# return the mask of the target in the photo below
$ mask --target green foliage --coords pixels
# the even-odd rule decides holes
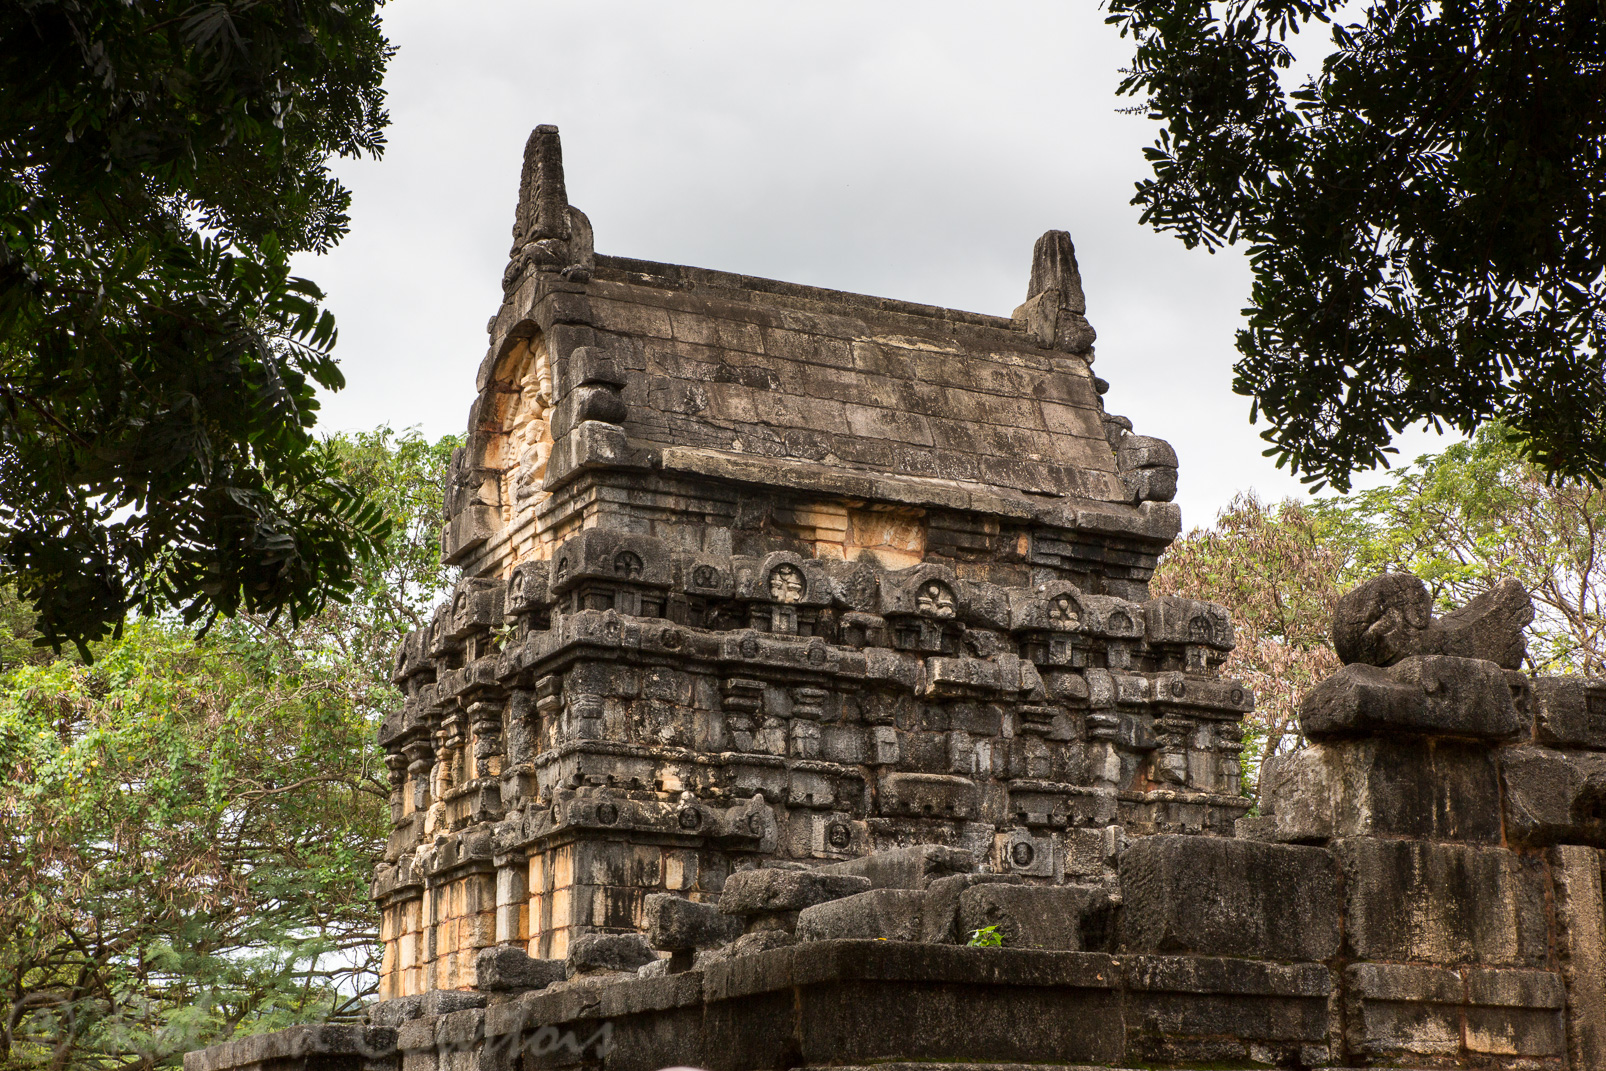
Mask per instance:
[[[1441,613],[1463,604],[1508,575],[1522,582],[1534,599],[1537,618],[1530,628],[1529,663],[1537,673],[1606,673],[1606,492],[1579,481],[1553,480],[1524,458],[1499,425],[1491,425],[1470,439],[1394,473],[1389,486],[1314,505],[1331,529],[1330,539],[1350,550],[1350,571],[1361,579],[1389,570],[1415,573],[1430,585]]]
[[[971,932],[966,947],[1003,947],[1003,934],[996,925],[990,925]]]
[[[439,564],[440,476],[456,440],[434,443],[384,430],[330,442],[342,478],[383,506],[391,523],[386,544],[354,574],[356,598],[291,627],[248,614],[222,622],[203,639],[172,618],[137,618],[118,639],[96,643],[93,664],[68,657],[13,664],[0,674],[0,984],[10,1024],[0,1036],[0,1066],[119,1070],[176,1064],[182,1052],[242,1033],[349,1016],[377,985],[377,923],[367,888],[388,827],[388,776],[374,738],[378,719],[400,699],[386,680],[390,650],[451,583]],[[0,590],[0,611],[16,603]]]
[[[1257,697],[1257,710],[1245,719],[1245,766],[1252,774],[1262,756],[1302,745],[1295,714],[1304,692],[1339,668],[1329,633],[1334,599],[1355,585],[1390,570],[1414,573],[1428,583],[1442,615],[1510,576],[1522,582],[1534,599],[1537,617],[1529,630],[1529,667],[1534,673],[1606,673],[1606,493],[1582,482],[1552,479],[1522,454],[1499,424],[1491,424],[1471,439],[1396,470],[1384,487],[1345,496],[1269,505],[1248,494],[1233,500],[1210,529],[1196,529],[1175,542],[1162,559],[1151,590],[1219,602],[1233,611],[1238,643],[1222,670],[1249,683]]]
[[[1351,472],[1384,463],[1393,433],[1423,421],[1471,432],[1485,420],[1504,419],[1526,457],[1551,473],[1598,483],[1606,476],[1606,314],[1606,82],[1606,14],[1597,1],[1383,0],[1368,6],[1360,23],[1332,27],[1332,45],[1317,75],[1289,91],[1287,36],[1338,15],[1340,0],[1253,0],[1224,6],[1201,0],[1111,0],[1109,20],[1135,39],[1136,56],[1123,84],[1165,128],[1147,155],[1154,173],[1136,188],[1145,221],[1195,247],[1246,242],[1255,279],[1234,385],[1269,422],[1267,453],[1308,480],[1347,490]]]
[[[1213,529],[1196,529],[1175,541],[1162,559],[1150,588],[1156,594],[1172,594],[1220,603],[1232,610],[1237,644],[1221,671],[1245,682],[1257,697],[1256,710],[1245,718],[1243,765],[1253,775],[1262,757],[1302,744],[1296,716],[1303,694],[1340,667],[1329,636],[1333,603],[1354,581],[1354,568],[1335,519],[1342,507],[1329,511],[1292,500],[1269,505],[1251,493],[1237,496],[1218,516]],[[1252,775],[1243,781],[1244,794],[1255,795],[1256,779]]]
[[[342,476],[337,459],[312,436],[318,388],[339,389],[334,323],[315,284],[288,274],[289,253],[326,250],[347,231],[349,194],[326,170],[330,155],[379,155],[386,123],[380,80],[391,51],[380,32],[374,0],[296,4],[0,0],[0,577],[38,610],[38,643],[80,647],[115,633],[129,608],[150,615],[172,607],[193,625],[240,612],[305,619],[355,588],[357,563],[387,538],[383,513]]]

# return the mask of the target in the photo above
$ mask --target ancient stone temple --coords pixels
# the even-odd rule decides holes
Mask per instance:
[[[297,1028],[190,1054],[187,1069],[485,1071],[581,1066],[633,1071],[685,1064],[723,1071],[899,1065],[1606,1068],[1606,1000],[1600,846],[1606,845],[1606,686],[1518,673],[1531,606],[1511,583],[1440,620],[1414,577],[1386,576],[1345,598],[1334,627],[1345,670],[1308,696],[1300,718],[1311,747],[1266,766],[1266,812],[1252,817],[1240,787],[1241,722],[1254,697],[1218,672],[1234,641],[1222,607],[1148,593],[1156,560],[1179,531],[1174,452],[1103,408],[1077,262],[1068,235],[1050,230],[1033,250],[1025,302],[1007,319],[594,253],[589,220],[568,202],[556,129],[538,127],[527,145],[509,263],[463,446],[448,472],[445,557],[463,571],[455,596],[397,654],[394,677],[406,700],[384,723],[394,830],[373,885],[385,946],[381,996],[364,1027]]]

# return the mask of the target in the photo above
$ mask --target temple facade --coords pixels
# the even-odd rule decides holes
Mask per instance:
[[[1344,598],[1333,628],[1344,670],[1305,698],[1300,724],[1311,746],[1263,766],[1263,814],[1242,794],[1242,720],[1254,696],[1219,671],[1235,640],[1222,606],[1149,594],[1156,561],[1180,530],[1175,452],[1106,409],[1072,240],[1052,230],[1033,249],[1024,304],[1004,318],[594,253],[590,221],[568,202],[557,129],[538,127],[527,144],[508,267],[462,446],[447,473],[444,555],[462,574],[453,596],[397,652],[393,679],[405,698],[380,729],[391,780],[391,835],[373,885],[385,946],[380,998],[364,1027],[298,1028],[190,1054],[187,1071],[510,1071],[583,1066],[632,1071],[684,1064],[724,1071],[884,1066],[1606,1068],[1606,931],[1599,847],[1606,845],[1606,685],[1521,674],[1528,595],[1511,582],[1441,620],[1415,577],[1385,576]]]
[[[1232,645],[1232,624],[1221,607],[1147,596],[1156,557],[1179,530],[1172,449],[1103,411],[1074,248],[1061,231],[1037,242],[1026,304],[1005,319],[592,253],[587,218],[567,203],[557,130],[539,128],[528,145],[512,254],[463,447],[449,473],[446,559],[464,571],[456,596],[399,653],[394,679],[408,696],[381,736],[391,761],[395,831],[376,885],[387,941],[386,997],[472,986],[478,949],[513,942],[539,958],[562,958],[574,936],[641,930],[644,897],[659,891],[712,901],[732,872],[777,861],[827,863],[912,844],[957,847],[1036,884],[1105,880],[1127,835],[1230,830],[1249,805],[1239,794],[1240,719],[1253,698],[1216,669]]]

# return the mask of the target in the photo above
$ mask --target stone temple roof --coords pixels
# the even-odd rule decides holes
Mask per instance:
[[[1078,267],[1068,234],[1051,231],[1036,244],[1026,302],[1010,317],[985,315],[714,271],[594,254],[589,220],[566,201],[557,131],[545,126],[531,135],[502,307],[490,325],[491,345],[480,372],[467,449],[455,473],[448,555],[483,572],[543,551],[540,541],[519,546],[516,530],[563,527],[554,495],[584,471],[648,472],[909,507],[989,515],[1072,530],[1122,533],[1161,548],[1181,527],[1173,505],[1176,457],[1162,441],[1129,434],[1130,423],[1103,411]]]

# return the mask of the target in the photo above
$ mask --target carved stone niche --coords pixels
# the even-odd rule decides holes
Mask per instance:
[[[1145,626],[1142,606],[1112,596],[1084,595],[1081,599],[1083,614],[1081,625],[1083,633],[1102,640],[1104,649],[1102,662],[1110,668],[1123,669],[1131,668],[1134,651],[1143,642]]]
[[[420,686],[435,681],[436,667],[429,655],[430,631],[427,625],[424,630],[409,632],[398,647],[395,658],[392,681],[406,696],[415,695]]]
[[[510,574],[504,599],[504,614],[506,623],[515,629],[517,638],[522,639],[532,631],[544,630],[550,627],[549,563],[544,561],[528,561],[515,566]]]
[[[676,559],[677,580],[676,585],[686,599],[686,624],[696,628],[728,629],[743,622],[744,616],[731,601],[734,586],[731,560],[705,554],[678,555]]]
[[[736,586],[735,599],[748,605],[748,628],[785,635],[812,636],[829,632],[821,612],[832,605],[832,585],[822,562],[787,551],[778,551],[763,557],[754,568],[744,571]]]
[[[425,649],[428,657],[434,661],[438,677],[441,672],[461,668],[464,656],[464,644],[452,635],[455,622],[454,602],[445,602],[435,609],[428,630],[428,641]]]
[[[465,646],[465,661],[472,661],[490,652],[494,645],[492,638],[493,631],[502,624],[504,613],[504,584],[499,580],[469,577],[460,580],[453,595],[449,638]]]
[[[1017,596],[1012,630],[1019,641],[1022,657],[1040,666],[1086,666],[1086,657],[1078,658],[1077,639],[1082,630],[1086,612],[1083,606],[1083,593],[1074,583],[1061,580],[1041,585],[1034,591]]]
[[[965,629],[962,619],[968,614],[969,606],[965,588],[950,569],[936,565],[923,565],[885,575],[882,586],[882,614],[887,621],[893,645],[897,649],[927,653],[956,654]]]
[[[562,544],[555,553],[550,571],[550,593],[560,609],[571,613],[586,610],[614,610],[634,617],[664,618],[668,604],[668,588],[673,578],[673,560],[666,543],[654,537],[602,529],[587,529]]]
[[[1233,626],[1227,610],[1219,605],[1171,596],[1161,596],[1150,600],[1144,607],[1145,630],[1148,647],[1158,656],[1158,670],[1180,670],[1203,675],[1214,675],[1234,646]]]
[[[544,336],[538,333],[517,340],[497,363],[489,390],[490,412],[484,413],[482,429],[486,432],[482,455],[485,467],[500,472],[502,523],[511,527],[534,509],[547,495],[542,487],[553,445],[551,418],[553,406],[553,382],[550,356]]]

